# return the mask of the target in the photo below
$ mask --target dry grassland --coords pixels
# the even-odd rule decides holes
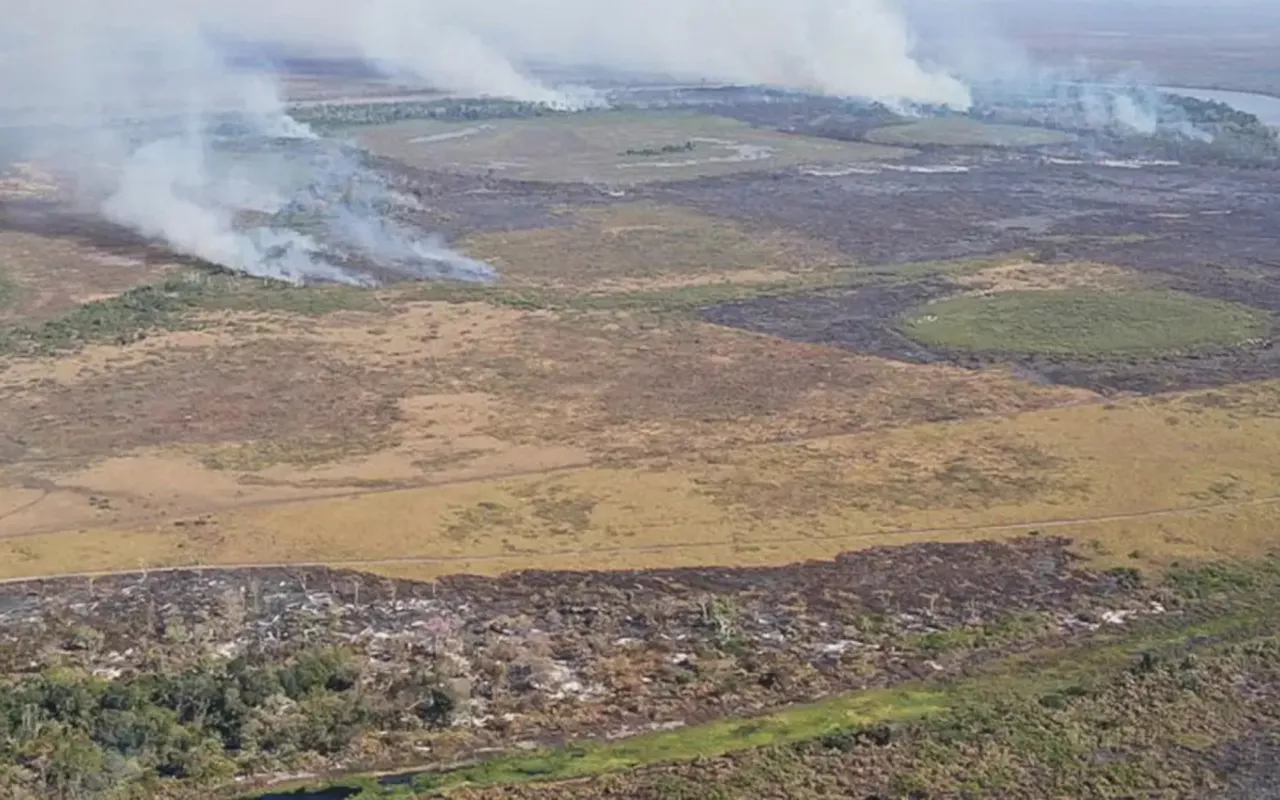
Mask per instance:
[[[778,169],[801,164],[837,164],[895,159],[913,152],[901,148],[855,142],[842,142],[770,131],[726,118],[683,112],[605,112],[471,123],[428,121],[406,121],[362,129],[360,143],[377,154],[418,166],[540,181],[597,182],[622,185],[730,174],[749,170]]]
[[[1270,545],[1271,489],[1280,473],[1280,384],[1265,383],[1105,406],[1089,392],[1028,382],[1001,372],[906,364],[704,324],[663,305],[665,295],[710,282],[787,284],[845,268],[837,255],[801,240],[663,207],[634,205],[574,212],[562,228],[475,237],[471,251],[499,262],[509,286],[545,289],[569,298],[645,290],[653,303],[524,307],[517,303],[425,301],[416,286],[347,298],[325,294],[323,314],[260,307],[189,314],[181,325],[66,353],[0,359],[0,577],[214,563],[331,562],[417,576],[538,566],[587,568],[783,562],[887,542],[1017,535],[1039,526],[1079,538],[1091,557],[1145,565],[1196,555],[1256,552]],[[945,272],[975,292],[1132,285],[1130,274],[1101,264],[1043,265],[1012,260],[968,264]]]
[[[1071,134],[1048,129],[1029,126],[992,124],[966,118],[958,117],[929,119],[881,127],[867,133],[867,140],[878,144],[910,147],[927,145],[1005,147],[1015,148],[1061,144],[1072,142],[1076,138]]]
[[[428,576],[461,570],[490,573],[535,566],[589,568],[783,562],[884,543],[1014,536],[1034,530],[1076,537],[1084,554],[1104,562],[1148,566],[1186,558],[1254,554],[1272,548],[1279,500],[1272,489],[1280,475],[1280,385],[1268,384],[1147,401],[1035,411],[1006,418],[962,421],[825,439],[801,445],[761,445],[615,468],[594,467],[529,477],[489,480],[230,510],[193,520],[14,537],[0,541],[0,568],[5,576],[185,564],[300,562],[354,563],[398,575]]]
[[[1106,264],[1073,262],[1063,264],[1014,261],[954,277],[957,284],[968,287],[971,294],[988,294],[1002,292],[1045,291],[1078,289],[1099,290],[1134,288],[1143,284],[1143,277],[1121,268]]]
[[[6,302],[0,302],[0,324],[51,318],[85,303],[113,296],[136,286],[152,283],[174,269],[173,264],[106,252],[68,238],[50,237],[20,231],[0,230],[0,280],[8,286]]]
[[[646,311],[542,312],[479,303],[409,302],[392,290],[363,301],[368,310],[335,311],[319,317],[237,311],[193,315],[188,326],[127,343],[86,347],[69,354],[9,360],[0,367],[0,436],[9,443],[1,455],[7,463],[85,462],[147,449],[179,447],[210,466],[255,473],[279,464],[315,468],[416,443],[401,461],[440,470],[507,448],[574,449],[576,454],[631,457],[699,447],[845,432],[877,426],[1020,410],[1088,399],[1085,393],[1033,385],[1004,376],[944,368],[913,368],[825,347],[792,343]],[[555,273],[581,269],[584,282],[631,280],[648,262],[636,259],[637,241],[602,248],[596,261],[557,263],[556,253],[588,250],[587,242],[642,233],[673,281],[706,282],[710,273],[753,281],[831,267],[832,254],[778,234],[748,233],[730,224],[662,208],[635,206],[607,212],[585,212],[572,230],[514,234],[507,246],[529,252],[508,264],[514,280],[553,281]],[[389,468],[358,480],[407,479],[419,471]],[[528,247],[539,236],[547,248]]]
[[[868,429],[1074,403],[1093,399],[1087,392],[1037,385],[997,373],[977,373],[950,367],[916,367],[818,345],[802,344],[686,320],[622,313],[525,320],[512,341],[485,342],[467,357],[480,389],[499,399],[503,412],[494,429],[500,437],[522,442],[566,442],[604,456],[629,458],[672,454],[783,439],[807,438]]]
[[[800,237],[780,232],[749,231],[739,224],[682,209],[639,203],[568,212],[564,226],[471,236],[459,244],[470,254],[497,266],[504,282],[586,292],[627,291],[697,285],[716,282],[766,283],[847,264],[849,258]]]

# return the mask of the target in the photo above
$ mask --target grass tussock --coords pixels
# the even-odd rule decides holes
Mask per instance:
[[[347,287],[327,286],[297,287],[275,281],[224,274],[197,273],[173,276],[159,283],[134,289],[113,297],[80,305],[63,316],[36,324],[11,326],[0,330],[0,354],[27,356],[45,356],[74,351],[84,346],[100,344],[128,344],[155,332],[186,329],[194,325],[191,315],[195,312],[221,311],[276,312],[314,316],[341,310],[371,310],[378,307],[376,298],[369,292]]]

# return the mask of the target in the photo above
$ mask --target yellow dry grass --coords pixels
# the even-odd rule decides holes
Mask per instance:
[[[470,254],[496,265],[505,281],[519,285],[551,286],[559,289],[592,292],[665,288],[721,282],[756,283],[775,281],[799,274],[848,264],[850,259],[801,237],[776,231],[753,231],[731,221],[713,218],[687,209],[640,203],[574,211],[563,226],[470,236],[459,244]]]
[[[1097,398],[1089,392],[1030,383],[996,371],[976,372],[947,366],[914,366],[824,346],[794,342],[689,320],[620,312],[527,318],[509,330],[509,336],[485,341],[452,364],[439,363],[444,374],[461,376],[472,389],[495,397],[500,413],[488,431],[499,438],[529,444],[568,444],[610,459],[666,455],[785,439],[809,438],[938,419],[959,418],[1086,402]]]
[[[342,312],[320,320],[227,312],[203,317],[200,330],[164,333],[121,347],[92,347],[74,354],[15,362],[0,377],[6,423],[0,427],[1,487],[16,499],[0,506],[0,538],[64,530],[160,526],[159,550],[142,549],[162,562],[191,555],[166,527],[174,520],[251,505],[348,493],[474,481],[663,457],[678,465],[691,453],[882,428],[930,419],[1006,413],[1092,400],[1088,393],[1027,383],[999,373],[904,365],[831,348],[794,343],[691,321],[620,312],[560,316],[478,304],[406,303],[381,312]],[[130,546],[96,551],[115,566],[136,559]],[[652,484],[624,471],[600,473],[637,489]],[[687,486],[686,467],[673,466],[677,486]],[[660,500],[682,509],[687,500]],[[708,494],[700,503],[723,502]]]
[[[163,333],[123,346],[91,347],[67,356],[4,361],[0,376],[0,577],[202,564],[326,562],[420,577],[460,571],[781,563],[875,545],[1018,535],[1034,530],[1077,537],[1084,552],[1101,563],[1161,564],[1176,558],[1260,552],[1272,547],[1280,454],[1280,381],[1105,405],[1090,392],[1031,383],[1002,372],[907,364],[705,324],[680,315],[634,310],[533,311],[480,303],[414,302],[388,289],[373,304],[317,316],[218,311],[191,320],[198,330]],[[807,242],[661,206],[640,204],[576,212],[563,228],[475,237],[471,252],[500,262],[511,283],[595,293],[727,282],[777,281],[833,267],[840,257]],[[1107,265],[1003,262],[954,276],[974,291],[1118,287],[1135,279]]]
[[[23,446],[4,458],[14,468],[35,461],[73,471],[99,460],[169,450],[222,471],[253,474],[254,483],[327,488],[432,479],[440,481],[857,431],[929,420],[1007,413],[1093,400],[1088,392],[1032,384],[1005,374],[935,366],[910,366],[834,348],[791,342],[677,317],[625,311],[556,314],[471,303],[396,302],[379,311],[347,311],[316,319],[228,311],[200,316],[197,329],[158,334],[124,346],[94,346],[66,356],[11,360],[0,368],[0,441]],[[65,486],[64,475],[50,467],[36,475]]]
[[[423,577],[458,571],[491,573],[532,567],[593,568],[787,562],[875,545],[1015,536],[1033,531],[1076,538],[1082,553],[1105,564],[1159,565],[1174,559],[1251,555],[1275,549],[1280,508],[1280,383],[1272,382],[1164,398],[1029,412],[1006,418],[973,420],[835,437],[800,445],[754,446],[614,468],[595,467],[527,477],[481,481],[236,509],[211,515],[199,525],[159,524],[116,529],[98,528],[0,539],[0,576],[190,564],[302,562],[346,563],[393,574]]]
[[[1112,265],[1086,262],[1075,262],[1062,264],[1022,262],[995,265],[972,273],[957,275],[955,279],[958,284],[969,287],[969,294],[984,294],[997,292],[1044,291],[1075,289],[1101,290],[1134,287],[1141,279],[1130,271]]]

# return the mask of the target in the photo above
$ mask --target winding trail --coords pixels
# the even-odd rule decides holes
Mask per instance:
[[[655,544],[630,547],[552,550],[476,556],[410,556],[376,559],[340,560],[305,562],[300,561],[227,564],[193,564],[130,570],[73,572],[0,579],[0,586],[31,582],[165,573],[233,570],[308,568],[355,569],[385,566],[411,565],[492,563],[532,557],[545,558],[566,558],[588,556],[640,554],[697,550],[748,544],[752,546],[798,544],[819,541],[839,541],[872,538],[901,538],[966,534],[994,534],[1039,531],[1093,524],[1175,517],[1208,512],[1222,512],[1280,504],[1280,494],[1243,501],[1192,505],[1117,514],[1061,518],[1000,524],[907,529],[807,536],[795,536],[755,539],[745,542],[729,539],[692,543]]]

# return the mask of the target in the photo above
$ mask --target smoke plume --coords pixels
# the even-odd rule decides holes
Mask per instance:
[[[61,177],[84,209],[169,246],[177,252],[250,274],[296,282],[322,280],[371,285],[392,277],[492,279],[489,266],[467,259],[397,219],[406,199],[389,190],[376,171],[363,166],[361,153],[321,139],[286,115],[271,77],[230,68],[209,41],[204,7],[147,0],[126,0],[108,5],[85,0],[55,9],[31,0],[21,0],[13,14],[23,41],[11,41],[0,86],[0,122],[23,152]]]
[[[208,3],[213,14],[209,22],[225,33],[251,34],[277,41],[344,49],[447,90],[554,102],[563,99],[562,92],[529,76],[528,63],[659,73],[681,79],[702,79],[967,108],[969,98],[965,85],[944,71],[926,66],[913,57],[914,39],[892,0],[543,0],[367,0],[358,4],[340,0],[228,0]]]
[[[902,17],[883,0],[546,0],[534,3],[517,0],[224,0],[9,0],[0,45],[0,129],[7,148],[17,139],[25,152],[62,174],[86,208],[181,252],[248,273],[295,281],[318,279],[371,283],[387,275],[489,279],[493,272],[396,220],[404,200],[386,188],[357,152],[322,139],[287,116],[270,76],[231,66],[218,41],[270,42],[312,50],[321,56],[354,55],[436,89],[569,105],[591,102],[581,88],[549,85],[529,72],[529,63],[655,71],[683,79],[711,79],[966,108],[969,92],[957,79],[912,58],[913,40]]]
[[[1039,121],[1068,127],[1144,136],[1163,135],[1199,141],[1212,141],[1212,135],[1190,123],[1182,109],[1168,102],[1158,88],[1155,74],[1129,65],[1123,72],[1109,71],[1078,55],[1066,62],[1049,63],[1034,57],[1020,41],[1016,29],[1034,20],[1033,28],[1067,36],[1094,27],[1124,30],[1162,23],[1153,12],[1156,5],[1167,4],[1163,24],[1181,16],[1187,31],[1196,30],[1211,14],[1187,1],[1175,11],[1176,0],[1115,0],[1111,3],[1077,0],[903,0],[920,33],[919,53],[945,64],[972,89],[978,105],[1015,100],[1035,104],[1049,113]]]

